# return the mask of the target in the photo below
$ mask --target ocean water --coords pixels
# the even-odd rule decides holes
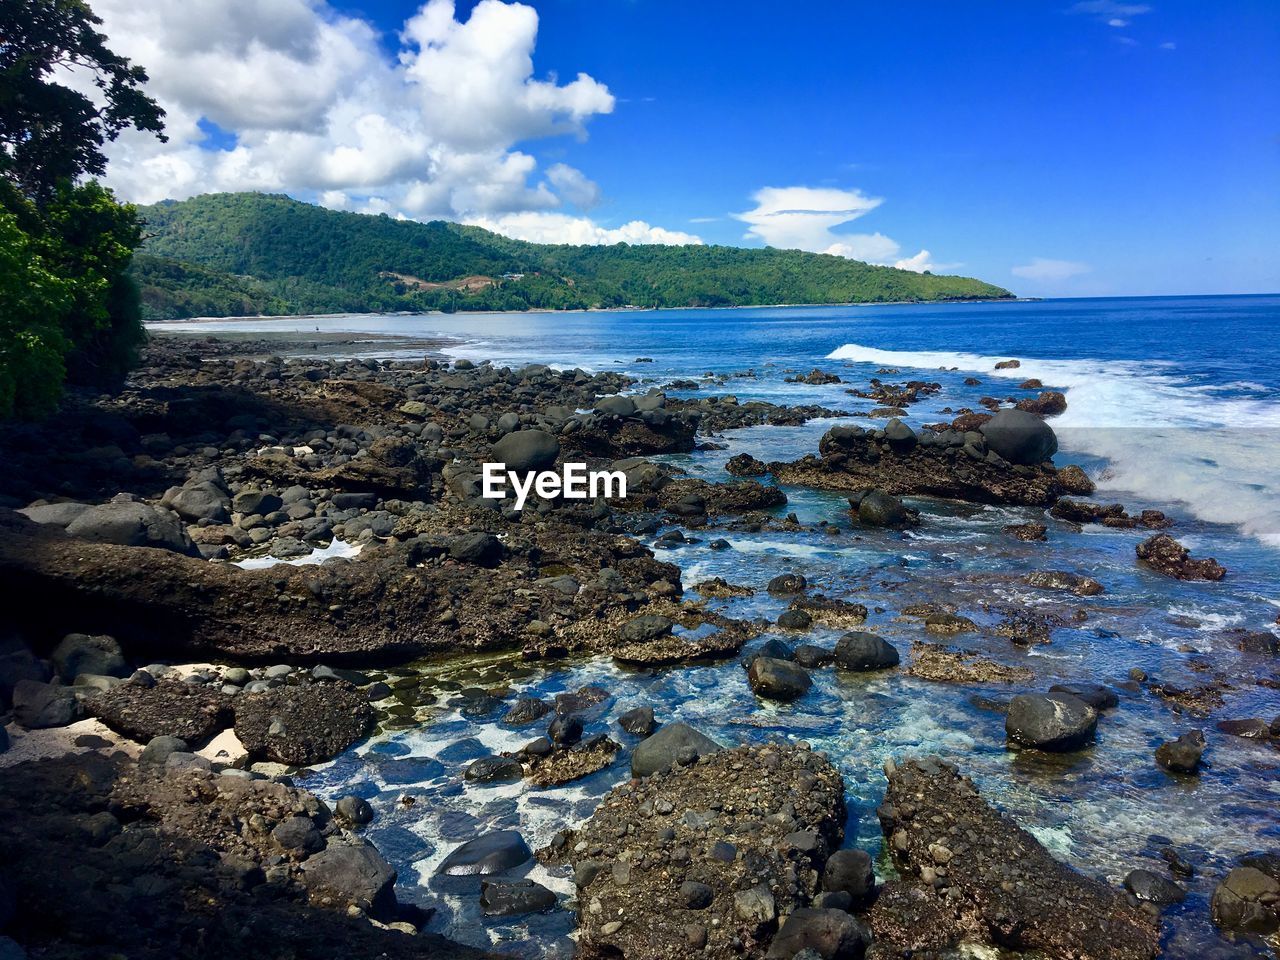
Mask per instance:
[[[427,666],[442,693],[477,684],[544,696],[598,682],[616,698],[588,727],[633,743],[610,719],[632,705],[652,704],[661,720],[686,719],[727,744],[773,737],[808,740],[839,763],[850,795],[848,842],[881,852],[875,808],[885,788],[880,766],[891,757],[934,752],[950,759],[1062,859],[1116,884],[1135,867],[1165,871],[1159,848],[1170,842],[1198,867],[1186,902],[1165,912],[1166,957],[1201,957],[1216,940],[1206,914],[1214,883],[1240,854],[1280,846],[1280,750],[1216,731],[1217,720],[1280,715],[1274,660],[1238,653],[1230,629],[1275,630],[1280,601],[1280,296],[1041,301],[1018,303],[504,315],[342,317],[157,325],[187,331],[316,331],[449,338],[448,354],[512,365],[532,362],[626,372],[642,379],[639,388],[713,375],[697,392],[866,412],[877,404],[847,394],[877,375],[886,382],[937,381],[943,390],[909,407],[909,424],[946,420],[942,408],[976,407],[979,397],[1027,397],[1018,385],[1028,377],[1065,392],[1069,409],[1052,422],[1060,437],[1059,463],[1080,463],[1099,483],[1099,500],[1164,510],[1176,523],[1170,532],[1199,556],[1214,556],[1230,570],[1222,583],[1180,583],[1136,567],[1133,547],[1150,533],[1089,526],[1077,533],[1049,518],[1049,542],[1027,545],[1002,534],[1004,524],[1044,518],[1039,509],[979,507],[919,499],[923,525],[907,533],[855,530],[838,494],[784,486],[791,510],[806,524],[833,523],[841,534],[705,532],[700,543],[660,553],[682,567],[686,587],[714,575],[758,589],[754,597],[714,603],[732,616],[774,619],[787,605],[759,589],[780,571],[802,571],[821,592],[862,602],[874,610],[868,624],[898,646],[906,666],[912,641],[928,639],[919,623],[898,614],[909,602],[944,601],[987,628],[1009,613],[1032,609],[1064,618],[1047,645],[1021,649],[993,634],[963,634],[945,641],[1036,672],[1028,686],[934,684],[891,673],[867,677],[817,670],[812,693],[787,707],[757,701],[736,661],[655,672],[624,670],[602,659],[533,666],[507,656]],[[514,749],[534,735],[433,706],[405,729],[383,733],[303,781],[327,797],[355,790],[368,798],[380,815],[368,831],[400,871],[400,896],[438,908],[432,929],[527,957],[570,955],[572,882],[538,868],[532,875],[561,892],[566,910],[542,917],[486,921],[475,908],[475,881],[438,878],[433,869],[454,845],[484,828],[519,828],[534,846],[589,816],[596,800],[628,775],[625,755],[609,769],[563,789],[472,785],[460,778],[466,761],[494,750]],[[1122,683],[1133,668],[1184,687],[1216,680],[1225,702],[1208,720],[1178,713],[1148,691],[1121,691],[1121,706],[1103,716],[1095,746],[1064,758],[1007,752],[1002,717],[990,702],[1066,680]],[[755,427],[713,438],[728,448],[668,457],[696,476],[724,480],[723,463],[735,452],[786,460],[814,451],[831,420],[798,427]],[[1192,728],[1205,730],[1207,766],[1197,779],[1173,779],[1153,765],[1155,745]],[[1087,599],[1028,587],[1020,577],[1046,568],[1096,576],[1107,592]],[[420,355],[423,349],[371,339],[350,349],[361,356]],[[847,382],[816,387],[784,381],[817,367]],[[788,641],[832,644],[840,632],[818,628]],[[704,545],[720,535],[733,549],[715,553]],[[996,372],[996,361],[1015,358],[1020,368]]]

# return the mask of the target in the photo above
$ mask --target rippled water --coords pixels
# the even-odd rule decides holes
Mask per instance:
[[[1280,751],[1217,732],[1216,720],[1280,714],[1280,693],[1255,681],[1276,674],[1275,664],[1239,654],[1223,630],[1272,628],[1280,602],[1276,573],[1280,552],[1280,346],[1280,298],[1244,297],[1079,301],[978,305],[443,317],[353,317],[236,323],[234,330],[285,329],[451,336],[465,341],[450,351],[476,359],[622,370],[658,384],[677,377],[755,372],[699,392],[866,411],[876,404],[846,394],[888,366],[884,381],[937,380],[944,390],[910,407],[909,423],[931,423],[983,396],[1025,396],[1016,385],[1029,376],[1066,392],[1070,409],[1055,422],[1063,447],[1057,461],[1079,463],[1101,482],[1098,497],[1165,511],[1177,521],[1173,533],[1197,555],[1215,555],[1231,572],[1221,584],[1181,584],[1135,566],[1133,546],[1150,532],[1088,527],[1077,533],[1049,519],[1049,543],[1023,544],[1002,533],[1004,524],[1044,518],[1038,509],[974,507],[920,500],[923,524],[909,533],[854,531],[838,494],[787,487],[788,506],[808,526],[825,519],[841,534],[698,532],[703,542],[659,553],[682,567],[686,586],[713,576],[759,589],[779,571],[800,570],[822,592],[872,607],[869,623],[907,654],[924,627],[897,614],[909,602],[946,601],[985,627],[1012,610],[1031,608],[1087,618],[1053,632],[1051,644],[1023,650],[996,636],[961,634],[950,642],[1035,671],[1034,690],[1065,679],[1122,683],[1132,667],[1185,686],[1222,675],[1227,703],[1207,721],[1181,716],[1149,693],[1121,691],[1120,707],[1103,715],[1095,747],[1065,758],[1007,752],[1002,717],[990,704],[1024,688],[930,683],[893,673],[868,677],[816,670],[814,690],[791,706],[766,705],[753,697],[737,662],[652,673],[620,669],[605,659],[533,667],[512,657],[428,666],[441,692],[483,685],[545,697],[595,682],[615,694],[607,711],[587,727],[633,743],[611,719],[635,704],[652,704],[660,720],[685,719],[727,744],[775,736],[808,740],[841,765],[850,797],[849,840],[878,854],[881,835],[873,812],[883,792],[882,764],[887,757],[926,752],[946,755],[1061,858],[1115,883],[1136,866],[1164,872],[1158,848],[1170,841],[1198,868],[1187,902],[1169,911],[1167,957],[1198,958],[1211,936],[1206,901],[1218,876],[1243,852],[1280,845]],[[307,778],[307,785],[332,798],[353,791],[367,797],[379,814],[368,833],[400,871],[400,897],[440,908],[431,929],[526,956],[568,955],[571,913],[494,923],[478,917],[474,880],[433,878],[434,868],[456,844],[490,827],[520,829],[533,846],[589,816],[597,798],[628,775],[626,753],[609,769],[563,789],[470,785],[460,777],[469,759],[526,743],[540,728],[517,731],[443,707],[427,707],[402,729],[385,733]],[[724,480],[723,462],[740,451],[771,461],[813,453],[830,420],[799,427],[756,427],[718,437],[729,449],[668,457],[696,476]],[[1195,780],[1175,780],[1154,767],[1154,745],[1193,727],[1206,729],[1208,767]],[[1107,593],[1083,599],[1028,587],[1019,578],[1034,569],[1066,569],[1098,578]],[[713,603],[733,616],[775,619],[787,604],[760,591],[754,597]],[[816,367],[838,373],[848,384],[785,384],[784,375]],[[531,875],[568,896],[573,884],[538,868]],[[815,628],[802,640],[830,645],[840,632]],[[1018,370],[995,372],[996,359],[1021,358]],[[704,545],[721,535],[733,549],[716,553]]]

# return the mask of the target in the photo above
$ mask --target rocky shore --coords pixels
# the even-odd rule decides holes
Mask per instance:
[[[453,715],[525,737],[518,749],[466,746],[451,763],[462,783],[552,789],[631,772],[537,852],[517,830],[458,832],[435,876],[479,879],[464,894],[490,918],[573,910],[582,957],[932,957],[970,946],[1078,960],[1155,958],[1172,875],[1131,876],[1123,889],[1065,866],[947,762],[904,758],[886,768],[880,859],[854,843],[843,770],[800,739],[806,700],[826,681],[979,685],[1009,692],[982,703],[1006,748],[1017,758],[1094,757],[1125,697],[1144,697],[1205,719],[1237,678],[1203,668],[1194,682],[1135,670],[1125,681],[1082,676],[1050,687],[1025,651],[1052,643],[1055,631],[1084,623],[1108,585],[1080,571],[1045,569],[960,582],[946,601],[918,599],[887,570],[859,597],[844,582],[813,583],[797,568],[750,587],[713,577],[687,587],[671,552],[701,541],[726,552],[735,533],[814,534],[850,550],[868,536],[909,537],[933,523],[918,498],[1036,509],[998,537],[1032,551],[1049,536],[1097,525],[1143,537],[1127,554],[1135,575],[1216,583],[1230,572],[1178,543],[1162,513],[1091,501],[1093,483],[1078,467],[1054,465],[1056,395],[1008,399],[918,432],[892,415],[882,427],[836,426],[822,435],[817,454],[788,462],[726,457],[729,482],[709,482],[655,456],[716,448],[713,432],[843,415],[823,405],[782,406],[723,395],[678,400],[620,374],[426,359],[386,361],[274,356],[280,344],[158,337],[121,393],[76,397],[50,422],[0,428],[0,594],[9,618],[0,641],[0,956],[247,956],[267,937],[276,956],[488,956],[427,932],[431,908],[396,900],[396,872],[363,833],[375,814],[365,795],[326,801],[296,783],[370,738]],[[601,659],[651,678],[722,662],[745,678],[747,696],[780,712],[788,737],[722,743],[648,705],[619,710],[612,690],[591,683],[539,699],[496,683],[433,685],[422,663],[498,653],[530,666]],[[1225,870],[1204,916],[1242,944],[1262,944],[1279,929],[1276,857],[1261,854]],[[482,496],[484,463],[538,471],[574,461],[625,475],[626,500],[531,497],[525,507]],[[1158,776],[1198,777],[1206,738],[1172,733],[1149,748]],[[847,494],[847,518],[811,527],[791,513],[782,484]],[[873,383],[849,393],[899,410],[937,392],[934,382]],[[1269,718],[1229,718],[1209,733],[1280,745],[1280,728]],[[1243,630],[1231,642],[1244,656],[1275,657],[1272,632]],[[567,898],[525,875],[535,857],[573,887]],[[769,618],[734,614],[755,593],[777,604]],[[398,801],[408,817],[441,815],[407,791]],[[1051,599],[1044,607],[991,598],[1008,590]],[[833,375],[816,370],[795,382],[830,386]]]

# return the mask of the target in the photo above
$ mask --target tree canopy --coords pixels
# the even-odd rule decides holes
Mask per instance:
[[[328,210],[282,196],[245,193],[204,195],[180,202],[167,202],[141,209],[150,236],[136,270],[149,318],[350,311],[578,309],[600,307],[700,307],[794,303],[832,303],[1009,298],[1007,290],[973,279],[922,274],[804,251],[693,245],[544,245],[509,239],[479,228],[438,221],[427,223]]]
[[[90,179],[105,172],[104,146],[129,127],[162,135],[163,110],[141,90],[146,72],[109,50],[98,19],[84,0],[3,0],[0,4],[0,416],[35,416],[51,411],[60,397],[64,380],[102,387],[124,375],[143,336],[138,290],[127,270],[142,236],[135,208],[117,203],[111,193]]]

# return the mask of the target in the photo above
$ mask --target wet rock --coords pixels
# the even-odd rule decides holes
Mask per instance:
[[[659,615],[650,614],[634,617],[623,624],[620,632],[623,639],[628,642],[635,643],[643,643],[655,640],[671,633],[674,623],[670,618]]]
[[[1047,526],[1041,523],[1027,522],[1029,523],[1005,525],[1004,530],[1016,539],[1026,542],[1035,542],[1047,540]]]
[[[926,615],[924,620],[926,629],[929,633],[945,635],[952,635],[964,632],[972,632],[978,629],[977,624],[968,617],[947,612],[934,612]]]
[[[931,643],[913,642],[911,649],[912,662],[906,673],[911,676],[936,682],[963,683],[1027,683],[1034,679],[1034,673],[1027,668],[1009,666],[983,656],[974,651],[947,647]]]
[[[831,909],[798,908],[789,915],[774,938],[766,955],[769,960],[789,960],[795,958],[816,956],[822,960],[861,960],[871,939],[870,931],[847,912]]]
[[[844,634],[837,643],[834,652],[834,661],[839,668],[854,671],[871,671],[896,667],[900,661],[900,656],[897,650],[880,636],[869,632],[855,631]]]
[[[1067,401],[1065,395],[1058,391],[1042,391],[1037,398],[1020,400],[1016,405],[1017,410],[1027,412],[1039,417],[1056,416],[1066,411],[1067,407]]]
[[[1267,935],[1280,929],[1280,881],[1255,867],[1239,866],[1232,870],[1214,891],[1211,902],[1212,921],[1224,930]]]
[[[962,434],[954,430],[922,435],[922,441],[909,450],[895,449],[880,432],[852,425],[830,429],[819,442],[819,457],[807,456],[791,463],[769,463],[769,470],[779,482],[835,490],[877,489],[895,497],[923,495],[983,503],[1034,505],[1049,505],[1061,492],[1053,466],[1036,461],[1031,465],[1014,464],[989,450],[987,442],[980,433]],[[1002,411],[1031,419],[1043,430],[1050,430],[1038,418],[1020,411]],[[940,438],[948,434],[957,441],[956,446]]]
[[[804,695],[812,687],[812,681],[807,671],[793,663],[770,657],[758,656],[752,659],[748,672],[749,681],[753,692],[762,697],[785,702],[794,700]]]
[[[1197,772],[1205,749],[1205,741],[1202,731],[1191,731],[1181,735],[1174,740],[1160,744],[1155,750],[1155,759],[1158,765],[1167,771],[1184,774],[1193,774]]]
[[[636,736],[649,736],[656,727],[654,712],[651,707],[638,707],[621,714],[618,719],[619,725],[627,732]]]
[[[1006,722],[1006,733],[1010,744],[1053,752],[1071,751],[1079,749],[1092,741],[1096,730],[1098,715],[1096,710],[1080,698],[1064,693],[1055,693],[1047,695],[1029,694],[1014,697],[1010,704]]]
[[[529,780],[535,787],[544,788],[560,786],[591,775],[611,765],[621,749],[620,744],[603,734],[597,734],[571,746],[555,748],[530,755],[530,767]]]
[[[374,817],[374,811],[370,805],[365,799],[352,795],[347,795],[340,798],[335,805],[335,811],[339,817],[354,825],[364,825],[370,823]]]
[[[521,835],[517,831],[505,830],[484,834],[457,847],[447,856],[438,869],[439,873],[454,876],[488,876],[521,866],[532,858],[532,853]]]
[[[51,657],[55,670],[65,682],[70,682],[82,674],[117,677],[128,676],[129,670],[119,643],[114,638],[105,635],[93,636],[82,634],[68,634],[53,650]]]
[[[896,951],[907,949],[945,951],[965,941],[1078,960],[1151,960],[1159,953],[1159,929],[1153,918],[1119,892],[1054,860],[1032,835],[986,803],[970,781],[960,776],[952,766],[936,758],[909,759],[891,768],[885,800],[878,812],[888,849],[904,886],[887,885],[870,916],[877,943]]]
[[[785,573],[773,577],[768,583],[766,589],[771,595],[790,595],[802,593],[808,588],[808,581],[803,575],[795,573]]]
[[[583,719],[575,713],[556,717],[551,723],[548,729],[548,736],[555,745],[571,745],[578,742],[582,738],[584,727]]]
[[[979,431],[983,436],[989,448],[1010,463],[1030,466],[1040,464],[1051,459],[1058,449],[1057,439],[1053,430],[1038,417],[1024,410],[1016,409],[1004,409],[995,413],[991,420],[982,425]]]
[[[1267,740],[1270,736],[1270,726],[1265,720],[1254,718],[1249,719],[1227,720],[1218,722],[1216,726],[1219,731],[1230,735],[1248,739]]]
[[[1118,706],[1119,702],[1118,694],[1110,687],[1100,684],[1081,682],[1069,682],[1052,685],[1049,689],[1049,693],[1066,693],[1079,698],[1098,711],[1112,709]]]
[[[1122,885],[1141,902],[1165,906],[1182,901],[1186,896],[1186,891],[1176,883],[1162,876],[1143,869],[1132,870],[1125,878]]]
[[[808,905],[816,894],[823,850],[837,845],[844,819],[843,784],[837,770],[822,756],[799,746],[770,744],[719,751],[690,768],[676,768],[635,783],[621,785],[603,799],[586,826],[566,836],[562,849],[576,870],[582,956],[619,956],[640,960],[691,956],[690,949],[715,960],[765,956],[780,919]],[[810,836],[815,842],[797,845],[789,836]],[[597,866],[581,869],[589,861]]]
[[[882,491],[873,489],[858,497],[856,505],[850,501],[855,510],[858,521],[867,526],[893,528],[902,528],[914,525],[919,522],[919,512],[909,508],[898,498]]]
[[[522,764],[517,760],[500,757],[483,757],[470,763],[464,773],[464,779],[474,782],[485,783],[511,782],[523,779],[524,773]]]
[[[791,601],[790,608],[806,613],[816,623],[833,628],[847,628],[859,625],[865,621],[868,615],[867,607],[862,604],[818,594],[799,596]]]
[[[371,845],[334,844],[308,858],[303,866],[303,880],[312,899],[342,904],[354,904],[376,919],[389,923],[396,918],[396,905],[394,887],[396,872]]]
[[[1023,578],[1026,583],[1040,588],[1067,591],[1079,596],[1094,596],[1104,592],[1104,586],[1093,578],[1064,571],[1034,571]]]
[[[801,644],[795,648],[794,655],[795,661],[798,665],[807,669],[820,668],[833,662],[835,654],[831,650],[812,644]]]
[[[512,706],[503,717],[501,722],[510,726],[526,726],[537,721],[553,710],[552,704],[533,697],[520,697]]]
[[[375,712],[361,693],[344,682],[321,684],[306,683],[257,693],[241,694],[235,701],[235,732],[252,757],[293,765],[306,765],[330,759],[367,735],[373,723]]]
[[[147,743],[158,737],[173,737],[193,745],[232,724],[231,698],[215,689],[174,680],[161,680],[150,688],[132,683],[121,684],[89,700],[86,705],[88,712],[102,720],[111,729],[141,743]]]
[[[864,850],[855,848],[836,851],[829,857],[825,866],[822,881],[823,889],[829,892],[845,893],[849,897],[851,905],[858,906],[868,903],[875,890],[875,880],[871,856]]]
[[[699,759],[713,754],[723,749],[718,743],[684,723],[672,723],[665,726],[636,746],[633,752],[631,768],[633,776],[644,777],[670,770],[674,767],[689,765]]]
[[[1197,580],[1220,581],[1228,572],[1214,558],[1192,559],[1188,550],[1167,534],[1158,534],[1137,545],[1137,555],[1139,560],[1161,573],[1180,580]]]
[[[768,471],[765,463],[748,454],[742,453],[729,458],[724,468],[730,475],[742,477],[757,477],[766,475]]]
[[[812,618],[805,610],[789,609],[780,614],[777,620],[777,626],[783,630],[800,631],[808,630],[812,625]]]
[[[1059,484],[1066,493],[1081,496],[1092,496],[1096,490],[1096,486],[1093,480],[1078,465],[1070,464],[1059,469],[1057,476]]]
[[[556,895],[549,889],[531,880],[524,879],[512,881],[482,881],[480,899],[481,908],[486,916],[512,916],[545,912],[555,908],[557,901]]]

